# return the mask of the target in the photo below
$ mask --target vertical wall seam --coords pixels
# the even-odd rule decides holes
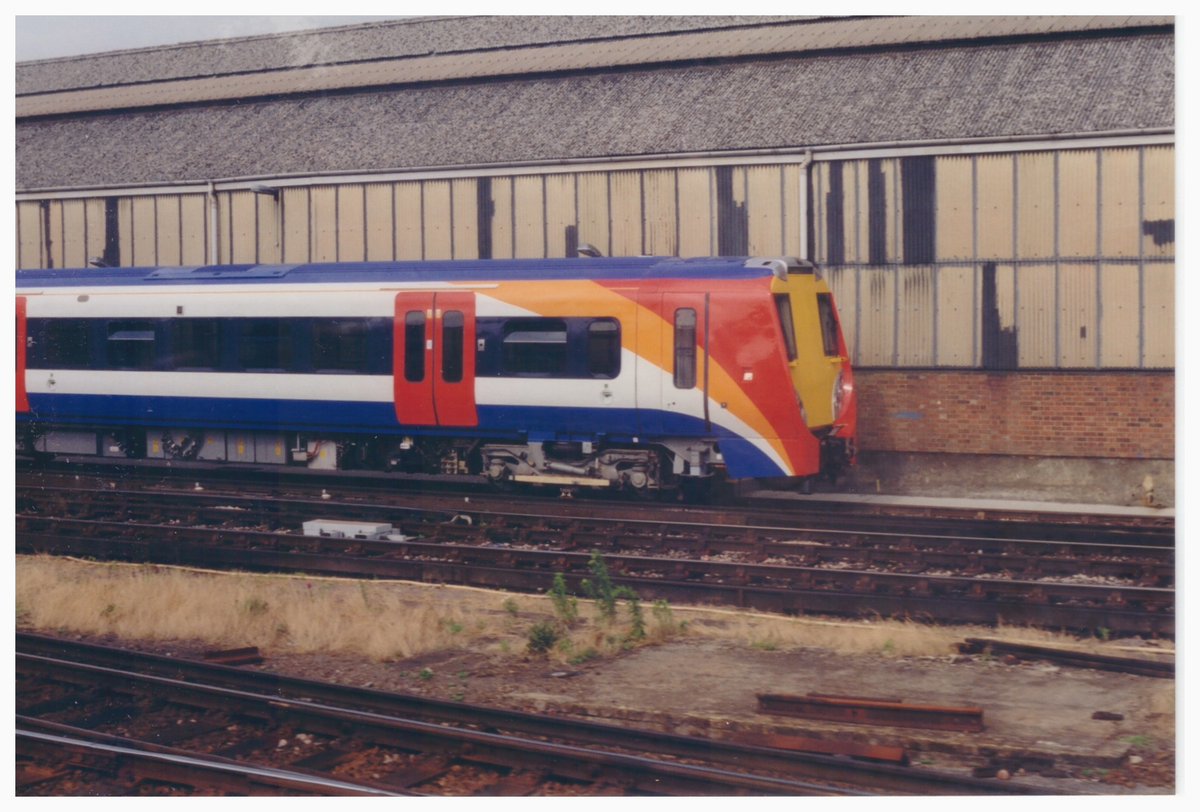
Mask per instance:
[[[972,354],[971,365],[976,367],[982,365],[981,350],[981,330],[980,313],[982,306],[980,298],[980,278],[981,272],[979,250],[979,197],[978,174],[978,156],[974,154],[971,158],[972,208],[972,320]]]
[[[1020,156],[1013,155],[1012,159],[1012,194],[1013,204],[1012,208],[1013,250],[1012,296],[1013,306],[1013,334],[1016,339],[1016,343],[1014,347],[1015,355],[1011,360],[1013,370],[1021,368],[1020,353],[1020,289],[1019,280],[1021,269],[1020,261],[1022,257],[1020,249],[1020,222],[1019,218],[1020,208]]]
[[[1137,222],[1138,260],[1138,368],[1146,368],[1145,348],[1146,336],[1145,307],[1145,240],[1141,230],[1146,220],[1145,213],[1145,147],[1138,147],[1138,218]]]
[[[1103,247],[1103,150],[1097,150],[1096,155],[1096,247],[1095,284],[1095,300],[1096,308],[1094,329],[1095,333],[1095,354],[1094,365],[1098,370],[1102,365],[1102,298],[1103,278],[1102,269]]]
[[[1061,340],[1062,325],[1059,317],[1061,305],[1060,299],[1061,273],[1061,185],[1060,151],[1054,151],[1053,157],[1053,250],[1055,259],[1054,268],[1054,285],[1052,318],[1054,335],[1054,367],[1060,367],[1062,363]]]

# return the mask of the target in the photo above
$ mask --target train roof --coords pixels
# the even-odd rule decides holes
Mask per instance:
[[[244,283],[316,284],[321,283],[390,283],[511,281],[684,279],[721,280],[760,278],[778,273],[783,266],[794,272],[808,270],[812,266],[790,258],[762,258],[730,257],[687,259],[668,257],[630,257],[596,258],[582,257],[573,259],[461,260],[406,262],[319,263],[270,265],[266,264],[17,270],[17,288],[130,286],[139,285],[159,286]]]

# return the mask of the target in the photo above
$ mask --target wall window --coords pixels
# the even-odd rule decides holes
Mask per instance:
[[[282,319],[253,319],[243,322],[241,337],[238,347],[238,357],[241,368],[249,370],[283,370],[291,367],[293,323]]]
[[[442,380],[449,383],[456,383],[462,381],[464,369],[464,316],[462,311],[445,311],[442,321],[441,368]]]
[[[175,369],[214,369],[220,366],[221,353],[220,322],[214,319],[188,319],[176,319],[171,325],[171,356],[169,366]]]
[[[685,389],[694,388],[696,383],[696,311],[691,308],[682,308],[675,311],[674,324],[674,384],[676,388]]]
[[[146,320],[109,321],[106,326],[106,357],[108,367],[116,369],[153,369],[155,361],[155,331],[153,322]]]
[[[28,331],[31,336],[41,336],[34,339],[33,346],[29,349],[28,364],[32,367],[55,368],[86,368],[90,366],[90,322],[82,319],[49,319],[40,321],[41,327],[39,332],[35,327],[35,323],[32,319],[28,325]]]
[[[790,299],[789,294],[776,294],[774,298],[781,328],[783,333],[788,360],[795,361],[798,357],[798,351]]]
[[[319,372],[345,372],[360,373],[367,372],[369,367],[368,352],[369,322],[361,319],[315,319],[312,324],[312,368]]]
[[[588,373],[594,378],[616,378],[620,371],[621,351],[621,343],[619,323],[614,319],[598,319],[589,324],[587,330],[587,351]]]
[[[509,319],[503,330],[502,375],[542,377],[561,377],[567,374],[567,323],[560,319],[529,319]]]
[[[409,382],[419,382],[425,379],[425,315],[423,311],[409,311],[405,314],[404,363],[404,370],[405,380]]]

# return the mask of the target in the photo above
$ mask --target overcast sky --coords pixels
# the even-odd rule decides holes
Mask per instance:
[[[15,61],[25,61],[183,42],[272,33],[351,24],[403,16],[398,14],[391,17],[371,16],[15,16]]]

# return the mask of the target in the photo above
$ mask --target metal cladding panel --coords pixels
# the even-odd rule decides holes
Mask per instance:
[[[131,264],[139,266],[157,264],[157,222],[155,198],[144,196],[132,197],[131,207],[133,240]]]
[[[422,228],[422,191],[420,182],[403,182],[396,184],[394,189],[395,205],[394,213],[395,221],[396,260],[419,260],[423,258],[424,244]]]
[[[185,195],[180,200],[180,216],[181,220],[180,243],[180,265],[203,265],[208,261],[207,224],[208,220],[207,201],[204,195]],[[96,238],[99,253],[103,250],[103,234]],[[103,206],[99,205],[97,217],[103,217]],[[89,252],[90,257],[96,253]],[[89,241],[93,240],[89,233]]]
[[[1140,367],[1140,322],[1141,318],[1139,269],[1135,266],[1124,264],[1101,265],[1100,272],[1100,306],[1102,315],[1100,341],[1100,365],[1104,367]]]
[[[1091,368],[1097,365],[1098,336],[1096,327],[1097,315],[1097,271],[1095,265],[1062,265],[1059,272],[1059,366]]]
[[[182,244],[180,232],[182,199],[177,196],[163,196],[156,198],[157,212],[157,247],[154,265],[182,265]],[[68,267],[78,267],[87,261],[83,263],[75,262]],[[272,219],[270,234],[273,240],[274,228]]]
[[[823,270],[834,297],[844,338],[848,348],[849,356],[853,363],[858,363],[857,351],[859,346],[859,314],[857,290],[859,273],[857,269],[837,268],[827,268]]]
[[[365,185],[366,247],[366,259],[370,261],[395,260],[394,229],[395,215],[393,207],[393,183],[373,183]]]
[[[311,260],[311,239],[312,219],[310,207],[310,190],[306,188],[286,188],[281,191],[281,204],[284,208],[284,222],[282,256],[283,262],[306,262]],[[202,240],[204,235],[196,235]]]
[[[802,226],[802,203],[804,192],[801,167],[793,165],[784,165],[781,170],[783,178],[782,208],[783,253],[788,256],[801,256],[806,254],[806,249],[802,242],[803,231]]]
[[[706,169],[682,169],[678,171],[679,227],[679,254],[684,257],[713,255],[715,246],[713,223],[714,214],[712,180],[712,172]]]
[[[364,195],[364,187],[360,184],[351,184],[337,187],[337,260],[345,262],[365,261],[366,257],[366,219]]]
[[[453,259],[451,223],[451,189],[449,181],[423,181],[422,186],[423,236],[424,258],[428,260]]]
[[[649,170],[643,174],[644,204],[645,253],[653,255],[676,255],[678,250],[676,225],[677,219],[677,198],[676,173],[671,170],[659,171]]]
[[[257,263],[260,259],[258,248],[259,223],[258,218],[258,195],[247,190],[224,195],[227,228],[223,238],[223,254],[229,257],[230,263]],[[151,265],[157,264],[148,258],[139,257],[135,246],[135,265]],[[135,201],[135,225],[140,224],[141,218]],[[141,230],[139,225],[134,230]]]
[[[610,254],[614,256],[634,256],[646,253],[643,240],[643,209],[640,172],[616,172],[610,174],[611,236]]]
[[[1023,259],[1037,259],[1050,258],[1055,255],[1055,227],[1056,223],[1054,154],[1050,153],[1023,153],[1015,157],[1017,168],[1017,257]]]
[[[1017,268],[1017,298],[1018,302],[1016,326],[1018,357],[1018,366],[1023,367],[1047,368],[1055,366],[1057,362],[1056,340],[1057,325],[1057,289],[1054,265],[1022,265]]]
[[[883,208],[885,255],[888,262],[903,262],[902,226],[900,164],[898,159],[880,160],[880,170],[883,176],[884,196]]]
[[[1061,257],[1094,257],[1098,250],[1097,224],[1098,200],[1097,193],[1098,159],[1096,150],[1075,150],[1059,153],[1059,249]]]
[[[1106,258],[1138,256],[1141,228],[1139,205],[1139,152],[1135,149],[1106,149],[1101,152],[1101,220],[1101,255]]]
[[[748,254],[755,256],[766,256],[780,254],[783,249],[783,191],[781,167],[753,167],[746,170],[748,194],[746,202],[748,226]]]
[[[859,305],[861,309],[858,334],[859,344],[857,363],[866,366],[890,366],[895,362],[896,338],[897,272],[892,269],[861,268],[858,272],[859,278]]]
[[[936,328],[937,333],[936,364],[946,366],[972,366],[978,363],[978,340],[976,328],[978,308],[977,301],[978,280],[976,268],[972,266],[943,266],[938,269],[937,283]]]
[[[1143,351],[1143,366],[1150,368],[1169,368],[1175,366],[1175,264],[1155,264],[1147,265],[1144,272],[1143,309],[1143,321],[1145,328]]]
[[[117,204],[117,225],[119,244],[119,265],[124,266],[134,266],[133,253],[134,227],[133,218],[133,207],[131,198],[119,198]]]
[[[580,244],[588,243],[594,246],[603,254],[607,256],[612,254],[610,247],[610,226],[608,176],[602,173],[586,173],[578,176],[578,237]]]
[[[491,184],[493,214],[491,219],[492,229],[492,258],[512,258],[516,257],[514,245],[514,181],[510,178],[493,178]]]
[[[900,365],[915,366],[931,366],[934,362],[934,327],[936,323],[936,273],[933,267],[922,266],[918,267],[904,267],[898,270],[897,289],[897,335],[896,360]]]
[[[937,208],[936,241],[936,256],[939,261],[970,259],[974,257],[974,203],[973,158],[954,156],[938,158],[935,175]]]
[[[540,176],[517,177],[513,181],[513,189],[515,233],[515,256],[519,258],[540,258],[546,256],[545,213],[545,206],[543,184]]]
[[[337,231],[337,187],[327,186],[318,186],[311,189],[309,204],[310,232],[310,261],[319,262],[330,262],[337,261],[338,236]]]
[[[572,257],[578,242],[576,221],[576,187],[574,174],[548,175],[545,181],[546,211],[547,257]]]
[[[853,161],[854,199],[854,220],[852,228],[855,235],[853,253],[859,263],[871,263],[870,251],[872,220],[870,185],[871,181],[871,169],[870,160]]]
[[[1013,256],[1013,223],[1014,213],[1013,190],[1013,160],[1010,155],[982,156],[977,159],[978,255],[980,259],[1001,259]]]
[[[454,258],[469,259],[479,259],[478,181],[474,179],[460,179],[452,181],[453,231],[453,248]]]
[[[1144,180],[1143,199],[1142,254],[1148,257],[1172,257],[1175,253],[1175,170],[1174,149],[1169,147],[1150,147],[1144,149],[1143,156],[1144,165],[1143,174]]]

